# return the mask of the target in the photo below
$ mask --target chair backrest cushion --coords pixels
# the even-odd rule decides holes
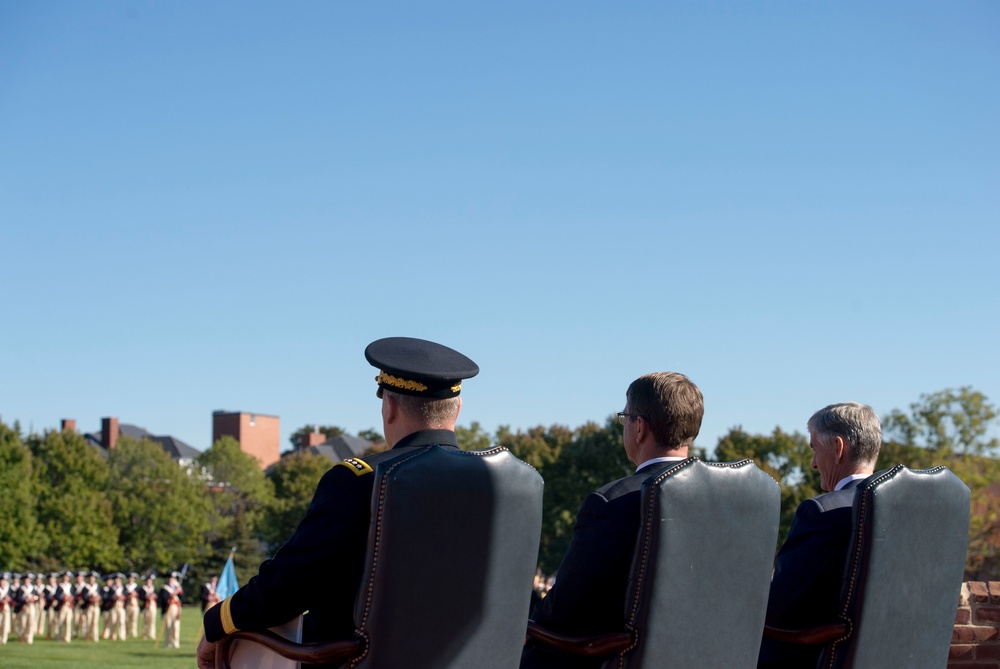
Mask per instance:
[[[637,632],[637,645],[606,662],[605,667],[631,668],[646,667],[755,667],[763,628],[780,515],[780,489],[776,482],[749,460],[727,463],[708,463],[692,458],[662,468],[643,483],[642,523],[631,575],[626,614],[627,627]]]
[[[853,513],[853,526],[842,592],[842,618],[848,622],[848,638],[828,644],[820,658],[820,668],[862,667],[866,669],[935,668],[946,666],[966,558],[970,509],[970,491],[964,483],[945,467],[914,471],[899,465],[865,479],[856,489]]]
[[[351,663],[352,667],[431,669],[517,667],[522,648],[540,536],[543,482],[538,472],[501,448],[477,452],[456,451],[435,447],[380,465],[376,468],[366,570],[356,604],[357,633],[366,643],[366,652]]]

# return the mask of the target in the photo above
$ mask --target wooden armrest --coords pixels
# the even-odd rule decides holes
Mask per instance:
[[[527,637],[531,639],[558,650],[576,655],[591,657],[609,655],[624,650],[633,644],[634,638],[634,632],[625,631],[601,635],[580,637],[561,634],[548,630],[529,619],[527,627]]]
[[[268,630],[258,632],[237,631],[220,640],[216,648],[216,669],[230,669],[230,647],[235,640],[253,641],[291,660],[311,664],[330,664],[358,655],[364,646],[360,640],[343,640],[317,643],[301,644],[286,639]]]
[[[769,626],[764,626],[764,636],[780,642],[802,645],[814,645],[823,644],[847,636],[847,623],[842,622],[823,625],[805,629],[791,630],[776,628]]]

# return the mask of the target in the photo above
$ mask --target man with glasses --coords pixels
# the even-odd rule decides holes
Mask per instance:
[[[702,393],[686,376],[673,372],[659,372],[645,375],[635,380],[626,391],[626,409],[617,415],[623,430],[623,444],[627,457],[637,467],[634,474],[606,485],[586,498],[578,514],[570,545],[558,570],[555,584],[533,613],[533,620],[552,631],[575,636],[593,635],[622,631],[625,623],[625,602],[627,582],[640,523],[641,485],[646,479],[670,462],[684,460],[700,429],[704,410]],[[604,658],[591,659],[567,654],[529,642],[522,656],[521,669],[568,667],[581,669],[600,667]]]

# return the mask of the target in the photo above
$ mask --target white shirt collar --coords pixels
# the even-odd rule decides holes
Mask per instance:
[[[681,461],[687,459],[686,457],[676,456],[666,456],[664,457],[659,457],[650,459],[639,465],[636,469],[636,474],[641,470],[658,463]]]
[[[850,475],[840,480],[835,487],[833,491],[838,491],[842,489],[849,483],[855,480],[860,480],[868,478],[871,474],[853,474],[855,475]]]

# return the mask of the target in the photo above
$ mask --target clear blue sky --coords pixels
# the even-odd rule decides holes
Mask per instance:
[[[884,413],[942,388],[972,385],[1000,403],[1000,6],[995,2],[660,3],[562,2],[452,3],[236,2],[0,2],[0,418],[40,431],[69,416],[88,432],[106,415],[207,448],[213,409],[279,414],[284,437],[307,422],[381,429],[374,380],[362,349],[380,336],[417,336],[451,345],[478,361],[483,372],[465,385],[462,424],[521,427],[601,421],[623,407],[627,383],[645,371],[674,370],[688,374],[706,394],[706,415],[699,444],[711,448],[729,428],[802,430],[810,413],[831,402],[857,399]]]

